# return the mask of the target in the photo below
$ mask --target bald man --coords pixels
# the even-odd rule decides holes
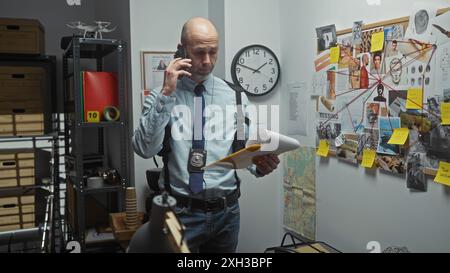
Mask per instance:
[[[179,48],[187,58],[175,58],[166,68],[163,86],[152,91],[146,99],[140,123],[133,136],[133,146],[136,153],[144,158],[151,158],[157,154],[162,155],[165,165],[158,182],[160,189],[166,191],[177,199],[177,215],[186,228],[185,237],[192,252],[209,252],[230,253],[235,252],[237,246],[240,222],[240,210],[238,200],[240,196],[240,182],[234,170],[219,168],[203,170],[204,166],[217,161],[235,152],[238,143],[243,144],[250,134],[251,127],[246,124],[238,127],[239,107],[242,107],[242,113],[248,118],[248,99],[244,93],[234,91],[226,81],[211,75],[217,60],[219,48],[219,35],[213,23],[204,18],[197,17],[189,20],[183,26]],[[249,166],[248,170],[258,178],[272,173],[278,166],[280,162],[277,156],[269,155],[255,159],[255,165]],[[245,139],[236,139],[238,128],[245,130]]]

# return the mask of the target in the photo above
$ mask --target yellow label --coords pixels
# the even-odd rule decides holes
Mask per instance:
[[[87,116],[87,122],[93,123],[97,123],[100,122],[100,113],[97,111],[88,111]]]
[[[379,32],[372,34],[371,41],[371,53],[383,50],[384,46],[384,40],[385,36],[384,35],[384,31],[380,32]]]
[[[374,164],[376,156],[376,152],[375,150],[365,149],[363,152],[363,157],[361,166],[362,166],[366,168],[372,168]]]
[[[328,157],[329,151],[329,145],[328,141],[324,140],[321,140],[319,146],[317,153],[318,156],[324,157]]]
[[[450,125],[450,103],[442,103],[441,106],[441,111],[442,125]]]
[[[407,95],[407,99],[406,108],[409,109],[416,109],[418,110],[423,109],[423,90],[421,89],[409,89]]]
[[[340,54],[340,47],[338,46],[334,47],[333,46],[330,50],[330,62],[331,64],[335,64],[339,62]]]
[[[434,180],[435,182],[446,185],[446,186],[450,186],[450,163],[444,162],[440,162],[439,167],[439,169],[436,177]]]
[[[394,129],[393,135],[391,137],[388,143],[388,144],[395,145],[405,145],[409,135],[409,129],[407,128],[396,128],[398,129]]]

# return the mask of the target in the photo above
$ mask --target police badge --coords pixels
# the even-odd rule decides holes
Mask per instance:
[[[207,151],[202,149],[191,149],[189,155],[188,165],[188,169],[189,173],[204,173],[203,169],[206,165]]]

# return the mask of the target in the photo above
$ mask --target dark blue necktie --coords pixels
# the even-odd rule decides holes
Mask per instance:
[[[204,129],[205,119],[203,114],[205,109],[205,101],[203,95],[205,88],[202,83],[196,86],[195,91],[194,110],[194,118],[193,135],[192,148],[204,150],[205,146],[205,141],[203,129]],[[189,181],[189,185],[192,193],[197,194],[203,191],[203,172],[199,173],[190,173]]]

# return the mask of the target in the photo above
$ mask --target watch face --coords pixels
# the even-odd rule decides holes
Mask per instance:
[[[234,83],[242,87],[248,95],[255,96],[262,96],[272,91],[277,84],[280,76],[280,67],[278,59],[270,49],[261,45],[253,45],[241,49],[236,55],[233,60],[231,68],[232,69],[231,73]]]

